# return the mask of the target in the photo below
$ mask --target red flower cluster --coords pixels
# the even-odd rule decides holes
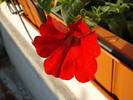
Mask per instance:
[[[84,22],[83,22],[82,18],[77,21],[73,23],[68,25],[68,28],[64,25],[48,15],[46,24],[42,24],[40,28],[40,32],[41,36],[39,36],[35,37],[33,44],[34,45],[39,56],[44,57],[44,58],[47,57],[47,58],[44,62],[44,68],[46,73],[65,80],[68,80],[75,76],[78,81],[82,82],[86,82],[90,80],[94,79],[94,75],[97,69],[96,57],[100,54],[100,47],[96,39],[96,34],[89,29],[87,24]]]

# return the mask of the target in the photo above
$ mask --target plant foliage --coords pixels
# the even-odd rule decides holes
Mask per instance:
[[[52,11],[51,10],[51,6],[52,0],[36,0],[41,7],[48,12]]]
[[[122,37],[127,40],[131,42],[133,42],[133,11],[132,13],[133,9],[133,2],[132,4],[133,1],[131,0],[113,0],[115,1],[111,0],[99,0],[96,2],[93,0],[91,0],[87,6],[86,6],[84,11],[85,15],[86,16],[91,18],[90,22],[91,21],[101,25],[114,33],[115,33],[119,36]],[[92,4],[93,4],[93,6],[89,6]],[[130,1],[131,1],[132,1],[131,3]]]
[[[54,6],[52,9],[51,4],[52,0],[36,0],[42,8],[48,12],[52,12],[51,11],[55,13],[59,12],[61,15],[64,21],[68,24],[73,22],[73,21],[77,20],[79,15],[83,18],[85,22],[89,24],[90,26],[94,26],[97,24],[98,24],[111,31],[114,33],[118,34],[117,35],[129,40],[131,42],[133,42],[133,4],[133,0],[54,0]]]

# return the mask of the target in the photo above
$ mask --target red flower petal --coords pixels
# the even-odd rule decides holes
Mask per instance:
[[[59,76],[61,79],[68,80],[72,78],[73,77],[74,77],[75,72],[75,68],[76,64],[75,66],[75,61],[70,53],[68,52],[62,64],[60,72],[60,76]]]
[[[69,66],[63,65],[63,64],[63,61],[65,64],[67,60],[67,58],[65,62],[64,61],[68,51],[70,47],[72,40],[71,42],[71,38],[68,38],[68,39],[62,42],[59,48],[57,48],[51,56],[51,57],[45,60],[44,65],[45,72],[48,74],[50,74],[56,77],[59,77],[65,79],[71,79],[69,78],[73,77],[74,73],[73,75],[74,68],[72,67],[68,68],[68,69],[64,67],[69,67]],[[70,72],[68,72],[66,73],[70,73],[66,76],[66,74],[65,76],[66,72],[67,71],[63,71],[66,70]],[[72,63],[70,62],[70,64],[74,64]],[[62,64],[63,66],[63,68],[62,69]],[[61,72],[62,71],[64,72]]]
[[[81,38],[81,44],[80,48],[81,46],[80,50],[81,48],[80,52],[81,54],[77,61],[76,75],[75,73],[75,75],[78,81],[82,82],[86,82],[93,79],[94,77],[94,75],[97,69],[97,65],[95,57],[99,55],[100,54],[100,50],[99,45],[96,39],[96,34],[93,33],[83,38]]]
[[[92,55],[92,56],[96,57],[100,55],[101,50],[100,49],[100,45],[99,45],[97,40],[96,33],[91,33],[91,34],[83,38],[81,38],[82,45],[86,47],[86,54]]]
[[[70,32],[73,33],[74,36],[81,37],[86,34],[90,32],[91,32],[89,28],[88,29],[88,25],[84,22],[83,22],[82,18],[80,19],[75,22],[71,24],[69,24]]]
[[[54,40],[56,39],[46,37],[38,36],[36,37],[35,38],[33,42],[34,47],[35,46],[37,52],[40,57],[46,57],[50,56],[50,55],[54,50],[60,46],[61,42],[61,39],[60,41],[58,40]]]
[[[82,22],[82,18],[80,18],[80,19],[70,24],[69,23],[69,28],[75,30],[76,30],[76,29],[81,22]]]
[[[78,61],[78,62],[75,74],[76,79],[80,82],[88,82],[89,80],[93,80],[94,79],[94,75],[97,69],[97,64],[95,59],[80,58]]]
[[[71,46],[67,53],[62,65],[61,70],[60,78],[67,80],[71,79],[75,74],[76,62],[78,56],[79,58],[78,54],[81,52],[77,52],[74,50],[78,50],[76,48],[78,47],[79,43],[79,41],[75,41],[74,37],[73,36],[73,41],[71,42]]]
[[[47,17],[47,21],[46,24],[43,24],[41,25],[39,31],[40,29],[40,34],[43,36],[49,37],[57,39],[62,39],[67,35],[68,29],[66,26],[55,19],[48,15]]]
[[[100,47],[97,41],[95,32],[92,33],[88,35],[91,31],[86,23],[82,21],[82,18],[73,23],[69,25],[69,31],[65,26],[48,15],[47,18],[48,18],[47,23],[42,25],[40,28],[40,32],[42,35],[35,38],[33,44],[36,48],[37,53],[42,57],[47,57],[49,56],[50,57],[46,59],[44,63],[44,69],[47,74],[50,74],[56,77],[61,78],[66,80],[70,79],[75,75],[78,81],[82,82],[86,82],[93,79],[94,77],[94,75],[97,69],[96,57],[100,54]],[[81,38],[76,38],[79,37]]]

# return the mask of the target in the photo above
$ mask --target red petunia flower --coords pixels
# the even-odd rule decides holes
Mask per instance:
[[[35,37],[33,44],[34,45],[39,56],[47,58],[44,62],[44,68],[46,73],[65,80],[68,80],[75,76],[78,81],[82,82],[86,82],[90,80],[94,79],[94,75],[97,69],[96,57],[100,54],[100,47],[96,39],[96,33],[91,31],[88,27],[88,25],[84,22],[83,22],[82,18],[73,23],[68,25],[68,28],[64,25],[48,15],[46,24],[42,24],[40,28],[40,32],[41,36],[39,36]]]

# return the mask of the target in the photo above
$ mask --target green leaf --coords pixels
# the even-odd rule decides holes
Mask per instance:
[[[53,8],[51,8],[51,10],[52,12],[56,13],[61,10],[62,6],[63,5],[58,5],[60,6],[57,6]]]
[[[121,4],[124,3],[124,0],[117,0],[117,4]]]
[[[0,0],[0,5],[3,1],[5,0]]]
[[[68,24],[72,23],[75,19],[75,18],[71,13],[70,9],[68,5],[62,5],[61,13],[63,17],[63,20]]]
[[[84,7],[85,4],[83,3],[79,0],[67,0],[69,1],[65,2],[62,4],[61,13],[65,22],[68,24],[72,23],[73,21],[77,20],[76,16],[80,14],[80,10]]]
[[[96,14],[90,11],[86,11],[86,16],[89,16],[91,18],[97,18],[97,16],[95,15]]]
[[[49,13],[51,10],[51,4],[52,0],[36,0],[43,9]]]
[[[93,27],[98,24],[96,24],[96,23],[92,21],[87,17],[83,18],[83,20],[90,26],[88,27]]]
[[[54,7],[56,7],[58,0],[54,0]]]
[[[69,0],[59,0],[57,1],[63,4],[69,2]]]

